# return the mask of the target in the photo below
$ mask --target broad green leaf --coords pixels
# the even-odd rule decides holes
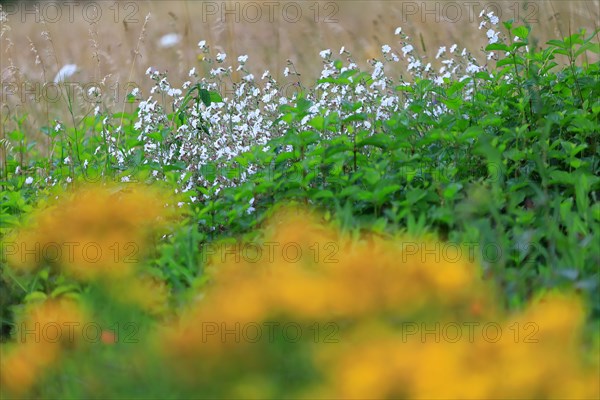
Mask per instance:
[[[529,34],[529,29],[525,26],[519,26],[514,29],[513,32],[515,35],[524,40],[528,38]]]

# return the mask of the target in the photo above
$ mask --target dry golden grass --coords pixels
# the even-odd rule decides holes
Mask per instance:
[[[66,118],[66,95],[59,96],[54,85],[48,86],[62,66],[70,63],[77,64],[80,70],[73,76],[76,114],[80,117],[92,109],[90,102],[81,101],[82,87],[99,86],[114,103],[121,103],[134,84],[147,96],[152,82],[144,75],[149,66],[168,71],[171,84],[178,85],[187,79],[190,68],[199,66],[197,42],[204,39],[211,46],[213,55],[222,50],[235,67],[237,55],[249,54],[248,68],[259,78],[266,68],[277,78],[283,79],[283,70],[291,60],[307,85],[319,75],[322,65],[318,52],[330,47],[335,55],[343,45],[364,68],[368,59],[381,56],[381,44],[389,44],[399,54],[401,45],[393,32],[399,25],[411,37],[419,54],[427,54],[429,61],[436,65],[434,58],[439,46],[457,44],[470,50],[477,56],[486,41],[485,32],[478,30],[479,13],[484,5],[502,19],[525,19],[532,25],[534,34],[541,44],[551,38],[563,37],[583,27],[592,32],[599,18],[600,1],[535,1],[458,2],[436,1],[360,1],[242,2],[176,1],[118,2],[76,2],[72,8],[52,2],[39,2],[40,16],[35,15],[31,4],[15,3],[3,6],[9,20],[2,22],[0,42],[2,91],[2,120],[1,139],[12,124],[9,118],[27,116],[24,125],[37,132],[41,126],[53,124],[53,118]],[[181,41],[173,47],[161,48],[159,38],[168,33],[181,34]],[[96,23],[88,23],[95,18],[94,5],[101,13]],[[123,109],[121,104],[114,111]]]

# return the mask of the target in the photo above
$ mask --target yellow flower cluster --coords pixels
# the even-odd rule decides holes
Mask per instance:
[[[169,294],[165,283],[143,275],[139,267],[152,237],[174,217],[173,201],[161,192],[146,186],[129,184],[125,187],[88,186],[74,192],[61,194],[61,199],[48,207],[41,208],[30,216],[28,224],[4,241],[3,248],[10,267],[19,272],[34,272],[47,265],[51,265],[56,271],[81,281],[100,283],[109,296],[116,301],[156,314],[166,312]],[[76,338],[81,339],[82,315],[76,304],[60,297],[40,303],[29,304],[22,321],[17,323],[14,334],[16,342],[7,347],[2,346],[2,392],[18,395],[27,395],[40,373],[55,363],[62,349],[71,346]],[[109,331],[102,332],[102,342],[110,343],[116,340]]]
[[[0,347],[0,384],[3,393],[18,396],[25,396],[31,389],[43,373],[57,362],[63,350],[77,346],[83,339],[82,329],[88,319],[84,311],[75,301],[62,299],[29,305],[22,319],[16,322],[16,334],[15,341],[9,345]]]
[[[128,185],[124,187],[106,187],[92,185],[70,194],[64,193],[59,201],[34,213],[31,218],[31,223],[14,236],[7,239],[4,246],[9,264],[14,268],[29,271],[45,264],[57,265],[63,271],[77,278],[85,281],[127,276],[131,275],[137,263],[144,254],[149,237],[147,233],[163,226],[167,215],[166,209],[167,198],[158,191],[141,185]]]
[[[418,324],[414,335],[414,324],[407,324],[411,329],[409,335],[387,328],[376,332],[362,330],[351,334],[341,347],[324,347],[317,352],[318,365],[328,366],[324,370],[327,375],[326,384],[314,395],[339,398],[410,398],[421,399],[560,398],[598,398],[600,391],[598,379],[598,365],[587,365],[581,361],[582,350],[577,340],[582,324],[582,305],[572,297],[554,295],[532,305],[522,314],[501,320],[487,322],[492,329],[482,330],[474,326],[475,321],[452,322],[452,330],[444,332],[444,323],[437,330],[434,324]],[[464,326],[468,323],[475,327],[470,333]]]
[[[498,295],[480,277],[467,252],[449,253],[430,240],[344,233],[304,209],[284,208],[270,217],[256,242],[222,242],[203,249],[208,258],[208,283],[185,309],[168,310],[166,283],[139,275],[138,265],[103,257],[93,264],[83,256],[55,263],[61,270],[83,281],[103,281],[108,297],[170,318],[162,320],[121,362],[135,365],[134,393],[138,393],[138,374],[148,373],[148,396],[153,396],[154,372],[169,386],[181,391],[172,396],[191,397],[198,393],[206,397],[257,398],[342,398],[346,399],[437,398],[600,398],[599,362],[585,358],[581,331],[585,322],[585,305],[574,295],[551,293],[536,300],[519,313],[511,314],[501,309]],[[136,243],[142,252],[150,233],[168,219],[164,197],[136,186],[123,191],[89,188],[35,216],[33,226],[18,233],[17,238],[45,246],[49,244],[89,241],[108,251],[113,244]],[[76,339],[89,314],[73,302],[53,299],[29,308],[18,323],[16,334],[28,338],[2,347],[0,378],[2,394],[29,397],[44,373],[55,365],[66,349],[81,350]],[[12,251],[11,265],[28,271],[49,262],[48,258],[35,262],[23,261],[23,254]],[[93,366],[78,379],[91,387],[103,386]],[[102,332],[103,343],[117,343],[118,335]],[[55,329],[58,325],[62,335],[57,341]],[[101,393],[111,395],[110,387]],[[91,304],[89,310],[103,305]]]
[[[497,308],[498,298],[478,276],[476,267],[464,259],[452,260],[432,254],[434,243],[420,243],[401,238],[351,237],[327,226],[315,216],[299,210],[289,210],[275,216],[266,229],[265,240],[251,246],[224,244],[211,250],[212,284],[205,295],[184,314],[178,324],[165,330],[159,339],[165,355],[180,377],[193,385],[199,385],[202,373],[243,366],[255,371],[255,382],[268,382],[269,370],[260,372],[261,360],[266,349],[255,343],[256,330],[272,321],[293,321],[305,327],[312,323],[324,324],[329,321],[339,328],[339,342],[311,342],[308,351],[316,369],[323,379],[293,395],[311,398],[599,398],[598,365],[586,365],[582,360],[580,336],[584,320],[584,307],[575,296],[552,295],[539,300],[519,315],[506,315]],[[226,395],[270,397],[274,387],[267,385],[249,386],[242,380]],[[208,369],[200,373],[198,365]]]
[[[135,306],[153,314],[161,314],[167,311],[169,292],[165,283],[145,275],[139,267],[147,253],[152,240],[178,216],[174,199],[166,195],[164,191],[144,185],[130,184],[124,187],[89,185],[71,193],[63,193],[59,200],[32,213],[27,224],[17,232],[3,241],[4,257],[12,269],[21,272],[33,272],[49,265],[57,272],[83,282],[100,284],[113,299],[122,303]]]

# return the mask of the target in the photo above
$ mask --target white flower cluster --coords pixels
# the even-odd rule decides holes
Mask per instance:
[[[258,81],[246,68],[248,55],[238,56],[236,66],[226,64],[227,54],[219,52],[214,59],[210,58],[210,48],[203,39],[198,45],[208,65],[220,65],[210,70],[209,76],[199,79],[194,67],[188,74],[195,82],[185,82],[180,89],[171,87],[166,75],[150,68],[146,72],[155,83],[150,96],[139,104],[139,113],[135,128],[140,134],[138,139],[144,144],[145,162],[154,165],[184,165],[179,178],[182,192],[221,185],[238,185],[256,171],[256,167],[250,164],[234,177],[220,172],[227,162],[256,145],[268,150],[268,141],[291,131],[300,132],[312,129],[327,138],[361,130],[373,133],[381,130],[382,122],[390,118],[391,114],[407,108],[414,102],[424,100],[395,88],[411,85],[401,78],[394,78],[386,70],[387,65],[401,61],[391,45],[381,46],[382,60],[370,59],[371,71],[362,73],[346,48],[342,48],[338,54],[346,56],[346,63],[334,59],[331,49],[325,49],[319,53],[324,65],[317,85],[308,90],[297,81],[292,88],[279,84],[267,70]],[[416,80],[428,79],[435,85],[443,85],[448,80],[467,81],[462,95],[468,100],[473,92],[474,74],[486,71],[465,48],[458,55],[457,44],[439,49],[436,58],[450,57],[441,61],[442,67],[436,72],[429,63],[424,64],[402,29],[397,27],[395,33],[399,38],[398,52],[407,62],[406,70]],[[234,68],[242,73],[242,79],[234,84],[231,98],[225,97],[208,105],[198,99],[198,88],[219,92],[225,79],[231,80]],[[309,105],[300,118],[289,122],[281,105],[295,106],[300,87]],[[432,97],[426,101],[423,113],[436,116],[449,112],[443,103]],[[350,122],[342,123],[342,129],[315,128],[313,122],[316,116]],[[298,75],[289,61],[283,75],[291,79]],[[491,13],[483,16],[485,24],[498,24],[497,18]],[[216,181],[203,174],[207,166],[217,172]],[[161,105],[153,96],[169,100]],[[162,174],[158,168],[152,175],[160,179]],[[490,41],[499,39],[497,32],[490,36]],[[297,88],[297,92],[290,96],[290,89]],[[186,115],[182,121],[179,114]]]

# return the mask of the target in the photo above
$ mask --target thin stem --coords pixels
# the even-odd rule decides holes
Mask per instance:
[[[136,60],[140,53],[139,51],[140,45],[143,41],[145,33],[146,27],[150,17],[150,12],[146,17],[139,36],[138,41],[132,55],[132,61],[131,66],[128,77],[128,82],[131,82],[135,65]],[[117,134],[116,146],[119,147],[119,145],[122,129],[125,112],[125,108],[127,103],[128,102],[124,101],[120,119],[119,128]]]

